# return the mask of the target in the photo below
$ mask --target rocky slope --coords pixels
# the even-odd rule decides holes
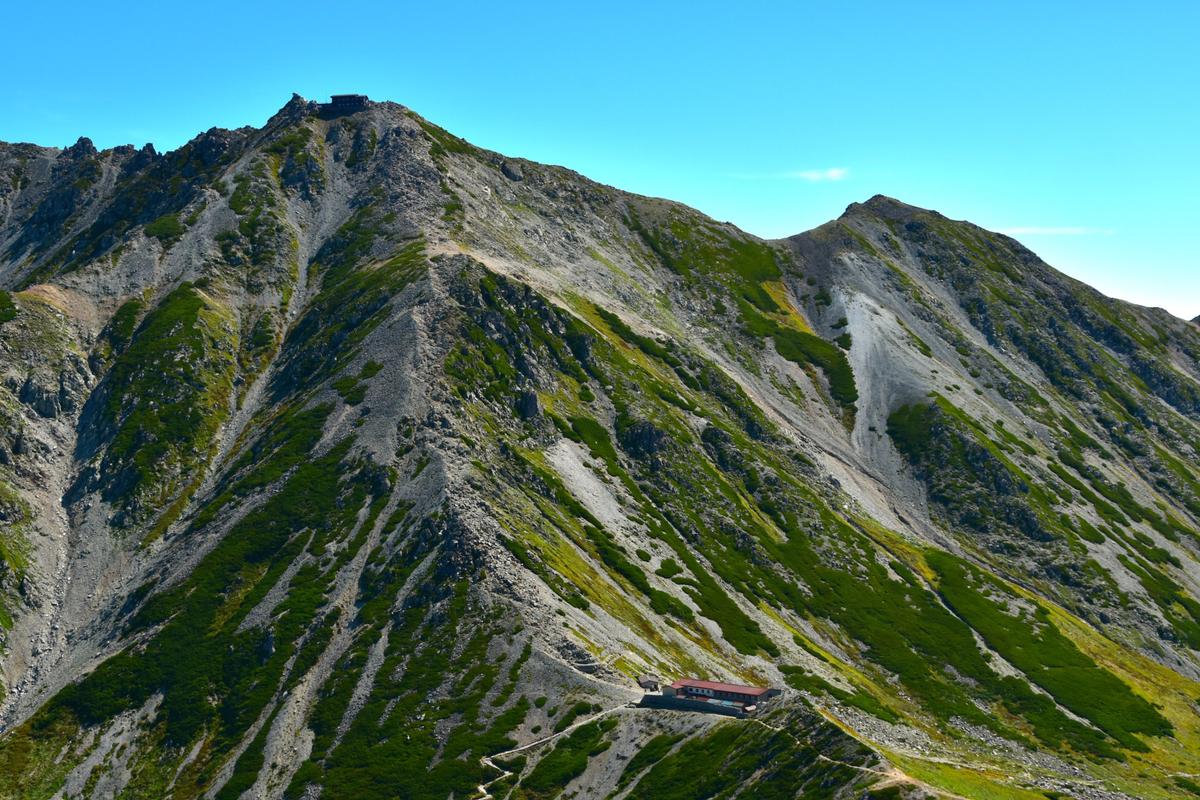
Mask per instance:
[[[261,129],[211,130],[177,151],[0,146],[0,797],[647,797],[1179,797],[1200,792],[1200,329],[1165,312],[1111,300],[1056,272],[1012,239],[878,196],[813,232],[764,242],[676,203],[625,194],[567,171],[485,152],[389,102],[337,117],[296,96]],[[642,671],[776,684],[785,693],[755,722],[627,707]]]

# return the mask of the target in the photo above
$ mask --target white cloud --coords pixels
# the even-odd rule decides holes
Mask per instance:
[[[839,181],[847,177],[848,173],[848,169],[841,167],[833,167],[824,169],[791,171],[782,173],[780,177],[803,180],[810,182]]]
[[[848,177],[849,169],[842,167],[832,167],[834,168],[799,170],[792,170],[776,172],[752,173],[728,173],[728,177],[741,180],[801,180],[809,182],[817,182],[840,181]]]
[[[1001,228],[1000,232],[1010,236],[1033,235],[1056,236],[1105,235],[1112,235],[1115,230],[1102,228],[1071,226],[1017,226],[1008,228]]]

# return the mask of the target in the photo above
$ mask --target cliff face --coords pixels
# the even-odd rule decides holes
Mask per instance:
[[[755,797],[916,796],[939,789],[966,797],[1173,797],[1200,789],[1200,602],[1200,330],[1163,312],[1111,300],[1056,272],[1012,239],[880,196],[852,206],[836,221],[783,241],[763,241],[678,204],[626,194],[568,171],[484,152],[389,102],[341,116],[296,97],[261,129],[211,130],[177,151],[0,145],[0,665],[0,797],[557,797]],[[641,672],[769,684],[786,689],[755,722],[628,707]]]

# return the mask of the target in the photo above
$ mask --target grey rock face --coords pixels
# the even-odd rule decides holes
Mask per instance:
[[[1057,273],[1011,239],[878,195],[838,219],[787,240],[763,241],[676,203],[626,194],[568,171],[484,152],[395,104],[371,102],[336,112],[295,95],[262,129],[209,130],[178,150],[0,145],[0,761],[17,752],[37,766],[15,784],[26,795],[148,796],[341,797],[342,787],[372,786],[383,795],[499,796],[511,783],[529,789],[545,756],[579,746],[583,767],[558,789],[577,797],[633,796],[678,768],[700,781],[736,770],[744,794],[859,796],[878,778],[926,791],[878,753],[979,772],[982,788],[1120,797],[1104,780],[1161,795],[1175,785],[1165,770],[1200,773],[1187,749],[1199,673],[1200,331],[1182,319],[1105,298]],[[627,707],[642,672],[770,684],[787,690],[777,706],[736,730],[712,719]],[[1067,659],[1144,727],[1124,729],[1064,688],[1036,657],[1039,646]]]
[[[515,162],[505,160],[501,166],[501,171],[504,176],[513,181],[520,181],[524,179],[523,171],[521,169],[520,165]]]

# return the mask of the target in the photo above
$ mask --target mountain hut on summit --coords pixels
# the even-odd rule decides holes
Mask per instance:
[[[370,102],[368,96],[360,94],[337,94],[331,96],[330,102],[321,104],[320,109],[321,113],[331,115],[337,115],[353,113],[366,109]]]

